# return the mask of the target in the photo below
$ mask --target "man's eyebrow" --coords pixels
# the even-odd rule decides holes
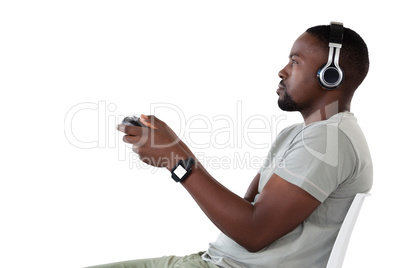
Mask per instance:
[[[299,57],[300,59],[300,56],[298,55],[299,54],[293,53],[289,55],[289,58],[295,57]]]

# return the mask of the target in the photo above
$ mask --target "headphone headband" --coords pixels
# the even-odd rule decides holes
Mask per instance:
[[[343,24],[338,22],[331,22],[330,27],[330,35],[329,42],[331,43],[342,44],[343,38]]]

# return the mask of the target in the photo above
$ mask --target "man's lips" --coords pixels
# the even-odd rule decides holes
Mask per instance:
[[[286,86],[284,84],[282,80],[278,85],[278,88],[276,92],[279,96],[279,92],[282,91],[286,90]]]

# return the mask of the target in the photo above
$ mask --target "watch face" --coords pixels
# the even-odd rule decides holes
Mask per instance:
[[[176,176],[181,179],[187,172],[187,170],[180,165],[178,165],[174,171],[173,171]]]

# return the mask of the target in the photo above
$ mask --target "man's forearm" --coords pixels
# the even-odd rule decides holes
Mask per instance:
[[[197,162],[191,174],[182,184],[188,191],[204,212],[217,227],[224,233],[238,243],[250,251],[254,251],[255,241],[253,238],[255,229],[253,225],[253,216],[254,206],[249,202],[233,193],[218,182]]]

